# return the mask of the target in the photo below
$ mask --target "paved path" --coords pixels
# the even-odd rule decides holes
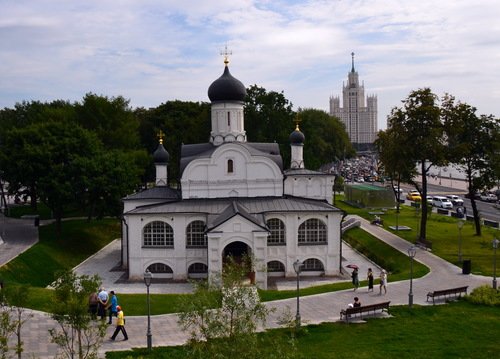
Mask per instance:
[[[6,217],[0,212],[0,266],[5,264],[29,248],[38,241],[38,227],[34,227],[34,219],[18,219]]]
[[[347,303],[352,302],[354,296],[358,296],[363,304],[367,304],[390,300],[392,305],[408,303],[409,280],[391,283],[389,275],[388,293],[384,295],[379,295],[376,287],[375,292],[368,293],[365,288],[361,288],[356,291],[348,290],[305,297],[300,298],[300,311],[303,322],[311,324],[338,320],[340,310],[346,307]],[[426,305],[426,292],[447,287],[452,287],[468,285],[470,290],[480,285],[491,283],[491,278],[474,275],[462,275],[459,267],[455,266],[424,250],[418,250],[416,259],[431,268],[431,273],[413,282],[414,304]],[[35,353],[40,358],[53,358],[56,348],[54,344],[49,344],[48,328],[56,327],[56,323],[51,320],[45,313],[33,312],[34,317],[23,327],[23,339],[25,343],[25,353]],[[153,316],[151,321],[154,346],[178,345],[186,342],[187,336],[179,328],[177,324],[177,316],[173,314]],[[147,317],[127,317],[127,330],[129,334],[130,340],[126,342],[119,341],[113,342],[106,340],[100,351],[102,357],[106,351],[117,350],[124,350],[135,347],[146,347]],[[368,221],[361,219],[362,228],[377,237],[404,253],[408,250],[409,243],[384,229],[376,226],[370,225]],[[276,308],[277,312],[268,319],[268,327],[277,327],[276,316],[287,308],[294,314],[296,309],[296,298],[266,303],[270,307]],[[103,254],[97,254],[94,258],[90,259],[78,267],[76,271],[84,271],[94,265],[94,270],[102,270],[99,263],[99,258]],[[144,292],[144,285],[137,282],[135,290]],[[110,326],[106,338],[110,337],[114,328]],[[104,262],[116,264],[111,260],[104,258]],[[113,243],[107,250],[112,253]],[[116,285],[110,277],[111,285]],[[360,272],[362,280],[364,272]],[[359,257],[356,261],[362,261]]]

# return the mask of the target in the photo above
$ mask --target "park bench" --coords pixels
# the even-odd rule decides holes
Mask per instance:
[[[388,312],[389,308],[390,301],[386,302],[373,304],[357,307],[352,307],[341,310],[340,315],[340,320],[344,319],[348,323],[350,318],[354,316],[359,314],[362,319],[364,313],[369,313],[374,314],[378,311],[384,312]]]
[[[443,296],[447,298],[451,296],[461,296],[461,292],[467,294],[467,290],[468,286],[463,286],[465,287],[460,287],[434,291],[427,294],[427,300],[428,302],[431,297],[434,305],[435,303],[435,299],[438,297]]]

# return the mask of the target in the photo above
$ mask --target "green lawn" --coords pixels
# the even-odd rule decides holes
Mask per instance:
[[[466,222],[462,230],[462,259],[471,259],[472,269],[472,273],[492,276],[493,272],[493,251],[491,243],[494,237],[499,235],[498,230],[485,226],[482,227],[482,236],[476,236],[474,226],[472,222]],[[432,249],[433,253],[455,265],[462,266],[458,259],[458,255],[459,233],[457,225],[457,219],[435,213],[433,213],[428,217],[427,226],[427,239],[432,242]],[[409,231],[394,232],[387,227],[396,225],[396,210],[392,209],[388,210],[387,213],[381,216],[384,221],[384,227],[401,237],[411,242],[415,242],[417,237],[417,230],[420,224],[420,219],[415,208],[408,206],[401,206],[398,222],[399,225],[404,225],[413,229]],[[350,206],[344,202],[337,200],[336,206],[343,209],[350,214],[357,214],[369,220],[373,219],[373,215],[368,214],[374,209],[361,209]]]
[[[120,222],[114,218],[88,222],[83,220],[63,221],[62,226],[62,232],[60,237],[55,236],[55,229],[53,224],[39,227],[39,242],[16,258],[0,268],[0,278],[8,285],[13,283],[28,285],[36,287],[45,287],[54,281],[54,274],[59,271],[71,269],[112,241],[120,236]]]
[[[415,307],[411,310],[405,306],[390,307],[393,318],[385,319],[369,319],[363,324],[328,323],[308,326],[307,331],[298,337],[298,349],[303,359],[359,358],[381,359],[386,358],[491,358],[498,357],[498,335],[500,331],[500,306],[475,305],[462,300],[448,305]],[[107,359],[130,358],[185,358],[184,347],[171,347],[153,348],[152,354],[148,355],[145,349],[130,351],[105,353]],[[287,340],[286,331],[282,329],[269,331],[266,335],[270,335]]]

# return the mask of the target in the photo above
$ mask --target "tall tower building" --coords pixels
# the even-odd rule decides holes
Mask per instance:
[[[340,98],[337,96],[330,96],[330,115],[339,118],[344,125],[351,141],[357,150],[361,150],[370,148],[375,140],[378,131],[377,122],[377,95],[370,95],[366,97],[366,104],[365,106],[364,81],[360,86],[358,73],[355,69],[354,64],[354,53],[352,53],[352,68],[348,75],[348,79],[347,84],[343,83],[343,107],[340,107]]]

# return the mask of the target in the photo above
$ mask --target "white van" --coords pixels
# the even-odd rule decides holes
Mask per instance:
[[[432,206],[437,207],[448,209],[452,209],[453,207],[453,205],[451,201],[447,198],[443,196],[434,196],[432,199]]]

